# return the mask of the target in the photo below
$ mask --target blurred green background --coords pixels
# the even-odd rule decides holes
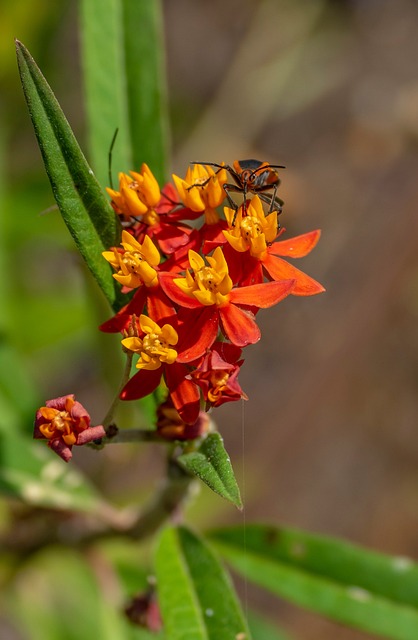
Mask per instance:
[[[418,557],[418,426],[417,391],[418,369],[418,76],[417,3],[412,0],[386,1],[182,0],[164,1],[167,67],[172,127],[172,170],[183,175],[190,160],[232,163],[233,159],[254,158],[286,165],[280,195],[286,203],[282,220],[288,237],[320,227],[323,233],[319,246],[299,266],[325,285],[328,293],[311,299],[291,298],[258,317],[263,335],[261,343],[248,349],[240,383],[251,399],[245,404],[220,408],[215,416],[241,483],[245,476],[246,519],[279,522],[343,537],[388,553]],[[1,407],[0,434],[23,434],[12,444],[17,458],[25,454],[35,408],[46,399],[73,392],[98,422],[111,398],[117,377],[116,339],[96,332],[96,326],[110,315],[81,264],[54,203],[19,83],[13,43],[15,36],[28,47],[48,79],[83,148],[85,135],[76,2],[21,0],[13,4],[2,0],[0,4],[0,230],[0,355]],[[117,556],[120,567],[133,550],[115,546],[83,559],[51,550],[18,567],[11,562],[0,569],[4,592],[0,612],[0,637],[8,640],[81,637],[59,627],[41,636],[43,608],[58,584],[63,594],[57,610],[66,602],[73,582],[113,633],[103,637],[118,638],[116,613],[103,613],[90,587],[93,573],[110,602],[123,602],[123,594],[116,587],[109,557]],[[88,474],[93,496],[97,487],[113,503],[123,505],[142,498],[156,485],[164,462],[159,448],[114,446],[101,453],[77,450],[73,466]],[[295,637],[305,640],[354,640],[372,636],[340,627],[250,589],[250,601]],[[243,516],[204,490],[190,513],[190,520],[199,526],[242,521]],[[12,513],[24,511],[14,500],[2,502],[1,528],[6,529]],[[85,600],[64,608],[67,616],[83,615]],[[20,480],[16,476],[1,479],[4,490]],[[137,419],[129,408],[125,420]]]

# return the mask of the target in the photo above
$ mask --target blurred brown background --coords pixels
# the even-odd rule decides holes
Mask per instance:
[[[169,77],[173,101],[199,100],[203,113],[174,140],[175,169],[179,171],[191,159],[220,161],[251,157],[286,164],[281,192],[285,205],[282,221],[290,236],[320,227],[323,239],[311,255],[298,264],[326,286],[327,293],[315,298],[293,298],[258,316],[263,330],[262,342],[248,350],[241,381],[250,398],[243,408],[229,405],[216,416],[234,461],[242,457],[242,428],[245,432],[246,518],[270,520],[344,537],[389,553],[418,556],[418,334],[418,161],[417,150],[418,118],[418,5],[414,2],[189,2],[166,3]],[[346,640],[366,637],[286,607],[276,615],[302,640]],[[262,605],[265,595],[255,596]]]
[[[263,336],[259,344],[247,349],[240,382],[251,399],[243,405],[225,406],[214,414],[239,477],[244,480],[246,519],[281,523],[342,537],[387,553],[418,557],[418,179],[418,4],[412,0],[305,1],[265,0],[168,0],[164,1],[168,76],[173,128],[173,171],[183,175],[190,159],[231,163],[234,159],[255,158],[285,165],[280,195],[286,202],[282,219],[288,237],[321,227],[323,239],[311,255],[296,264],[324,284],[328,292],[314,298],[292,298],[258,316]],[[47,40],[38,46],[39,55],[50,62],[49,79],[73,126],[83,137],[75,6],[62,2]],[[373,637],[343,628],[249,589],[249,600],[301,640],[352,640]],[[92,464],[98,482],[111,494],[115,483],[106,480],[119,463],[119,485],[133,487],[152,472],[161,452],[139,454],[106,452],[100,462],[87,451],[85,465]],[[10,167],[13,179],[40,162],[22,101]],[[208,517],[197,505],[190,514],[203,525],[242,521],[243,516],[204,492],[201,497],[210,505]],[[101,395],[92,369],[80,360],[84,381],[79,393]],[[53,397],[48,382],[43,382],[48,397]]]

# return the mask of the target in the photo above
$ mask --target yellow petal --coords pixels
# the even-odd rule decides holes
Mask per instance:
[[[113,278],[118,281],[122,285],[132,289],[137,288],[143,285],[143,283],[139,275],[133,273],[126,275],[116,273],[113,274]]]
[[[142,341],[140,338],[136,337],[129,337],[121,340],[122,345],[127,349],[136,353],[141,352],[142,350]]]
[[[229,293],[231,290],[233,286],[233,284],[232,280],[228,274],[222,279],[222,280],[218,286],[218,290],[221,295],[225,295]]]
[[[148,263],[144,261],[140,264],[139,269],[139,275],[144,284],[149,287],[152,287],[156,285],[158,281],[157,273],[155,269],[148,264]]]
[[[173,281],[175,285],[179,287],[182,291],[188,295],[191,295],[194,290],[197,287],[193,279],[191,285],[188,281],[187,278],[174,278]]]
[[[178,354],[176,350],[172,349],[167,349],[166,353],[164,357],[164,361],[168,364],[172,364],[176,361],[177,357]]]
[[[157,323],[147,316],[143,314],[141,314],[140,319],[140,324],[142,331],[149,334],[151,333],[155,333],[158,335],[162,334],[161,333],[161,329]]]
[[[236,251],[241,252],[245,252],[248,248],[248,246],[244,239],[243,239],[241,235],[237,237],[231,233],[226,231],[222,231],[224,236],[228,242]]]
[[[146,212],[148,208],[139,198],[137,193],[132,189],[128,187],[121,188],[121,192],[124,198],[129,211],[130,215],[134,216],[138,216],[142,215]]]
[[[162,328],[162,336],[164,340],[166,340],[168,344],[172,345],[176,345],[178,341],[178,335],[175,329],[169,324],[165,324]]]
[[[144,257],[150,265],[154,266],[158,266],[160,262],[161,257],[158,249],[151,239],[148,235],[146,235],[143,242],[142,246],[142,250]]]
[[[205,289],[206,290],[197,290],[193,292],[193,296],[202,304],[206,306],[214,305],[215,301],[215,295],[211,292],[209,290]]]
[[[224,273],[228,273],[228,267],[227,263],[220,246],[218,246],[214,251],[212,256],[211,263],[218,272]]]
[[[264,231],[267,243],[273,242],[277,236],[278,225],[277,220],[277,211],[275,211],[266,216],[266,221]]]
[[[181,200],[184,201],[185,197],[185,190],[187,187],[187,183],[184,181],[179,177],[174,174],[172,174],[172,178],[175,185],[178,193]]]
[[[191,267],[195,272],[200,270],[200,269],[204,268],[205,264],[204,259],[196,252],[190,249],[188,253],[189,262]]]
[[[116,267],[119,266],[119,261],[117,256],[115,256],[115,252],[113,251],[104,251],[103,253],[102,251],[102,255],[112,266]]]
[[[251,245],[250,252],[253,257],[260,257],[266,251],[267,247],[266,240],[263,233],[255,238],[251,239],[250,244]]]

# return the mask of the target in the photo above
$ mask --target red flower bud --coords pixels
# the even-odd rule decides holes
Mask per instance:
[[[33,437],[37,439],[46,439],[50,448],[66,462],[72,458],[72,445],[80,446],[97,439],[104,437],[106,433],[102,425],[90,427],[90,416],[84,407],[76,401],[73,394],[46,401],[45,406],[37,410],[35,421]]]

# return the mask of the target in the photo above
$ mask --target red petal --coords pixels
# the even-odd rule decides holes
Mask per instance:
[[[87,411],[82,404],[76,401],[72,407],[70,412],[71,418],[75,421],[79,421],[84,420],[88,428],[90,425],[90,416]]]
[[[202,356],[213,343],[216,339],[219,329],[219,319],[218,312],[215,306],[204,307],[200,310],[183,310],[179,313],[178,318],[180,327],[179,330],[180,337],[179,341],[177,362],[182,363],[188,363]]]
[[[230,301],[236,304],[250,306],[254,306],[260,308],[268,308],[274,305],[283,299],[292,292],[295,285],[295,280],[286,279],[282,279],[277,281],[252,285],[245,287],[239,287],[232,290],[229,295]]]
[[[162,214],[170,212],[181,203],[179,201],[178,195],[174,187],[171,183],[167,183],[161,190],[161,198],[156,208],[157,213]]]
[[[171,183],[167,183],[161,191],[162,195],[161,199],[156,208],[156,212],[162,216],[164,216],[165,221],[175,222],[180,220],[200,218],[202,212],[194,212],[187,208],[181,206],[177,192]]]
[[[106,432],[102,424],[97,426],[88,428],[79,433],[77,438],[76,445],[83,445],[94,440],[105,437],[106,436]]]
[[[239,283],[240,287],[244,287],[256,284],[262,284],[264,279],[263,276],[262,262],[250,256],[246,256],[247,258],[243,266],[242,274]]]
[[[188,375],[188,369],[183,365],[176,363],[166,367],[165,374],[166,383],[169,389],[172,400],[182,420],[188,424],[194,424],[198,418],[200,409],[200,393],[198,387],[190,380],[185,377]]]
[[[74,401],[76,399],[75,398],[74,394],[67,394],[67,395],[59,397],[46,401],[45,405],[46,407],[55,409],[59,411],[61,411],[65,410],[65,406],[67,398],[71,397]],[[86,411],[84,413],[88,415]]]
[[[239,359],[241,355],[241,349],[236,347],[236,345],[230,344],[226,342],[216,342],[212,347],[212,351],[218,353],[225,362],[235,364]]]
[[[243,347],[249,344],[254,344],[260,339],[261,335],[260,330],[254,319],[252,314],[241,309],[232,304],[228,304],[219,308],[219,312],[223,328],[225,334],[232,343],[239,347]]]
[[[227,230],[228,228],[227,222],[224,220],[220,220],[216,223],[211,225],[204,223],[200,229],[200,233],[202,240],[202,252],[205,256],[212,251],[218,246],[226,244],[226,239],[222,232],[223,230]]]
[[[186,269],[189,265],[188,253],[189,249],[192,249],[199,253],[201,243],[199,233],[195,228],[192,233],[188,238],[188,242],[178,249],[175,250],[163,264],[164,271],[174,273],[178,273]]]
[[[275,242],[268,248],[268,252],[274,255],[284,256],[298,258],[303,257],[309,253],[315,246],[320,238],[321,232],[320,230],[316,230],[287,240]]]
[[[284,278],[294,278],[296,283],[291,293],[295,295],[303,296],[314,295],[325,291],[324,287],[319,283],[306,274],[287,262],[276,256],[268,255],[263,264],[269,275],[275,280],[281,280]]]
[[[66,462],[69,462],[72,457],[72,446],[67,445],[59,438],[48,441],[48,446],[58,455]]]
[[[153,392],[157,387],[160,381],[163,371],[162,367],[155,370],[149,370],[141,369],[131,378],[125,386],[120,395],[121,400],[133,400],[142,398]]]
[[[173,281],[178,275],[165,272],[159,272],[159,281],[162,288],[168,297],[173,301],[183,307],[191,308],[195,309],[202,306],[198,300],[189,296],[180,289]]]
[[[164,292],[160,286],[148,288],[148,294],[146,304],[149,317],[153,320],[161,325],[167,323],[173,324],[173,320],[177,317],[177,313],[171,301]]]
[[[125,329],[130,320],[131,315],[135,313],[138,317],[143,311],[145,304],[147,292],[147,287],[143,286],[137,289],[133,297],[128,304],[123,307],[111,318],[99,326],[99,329],[104,332],[117,333]]]
[[[181,225],[167,224],[161,221],[159,232],[154,235],[158,241],[159,246],[162,252],[167,255],[172,253],[181,247],[189,243],[190,236],[194,230],[186,225],[179,226]]]

